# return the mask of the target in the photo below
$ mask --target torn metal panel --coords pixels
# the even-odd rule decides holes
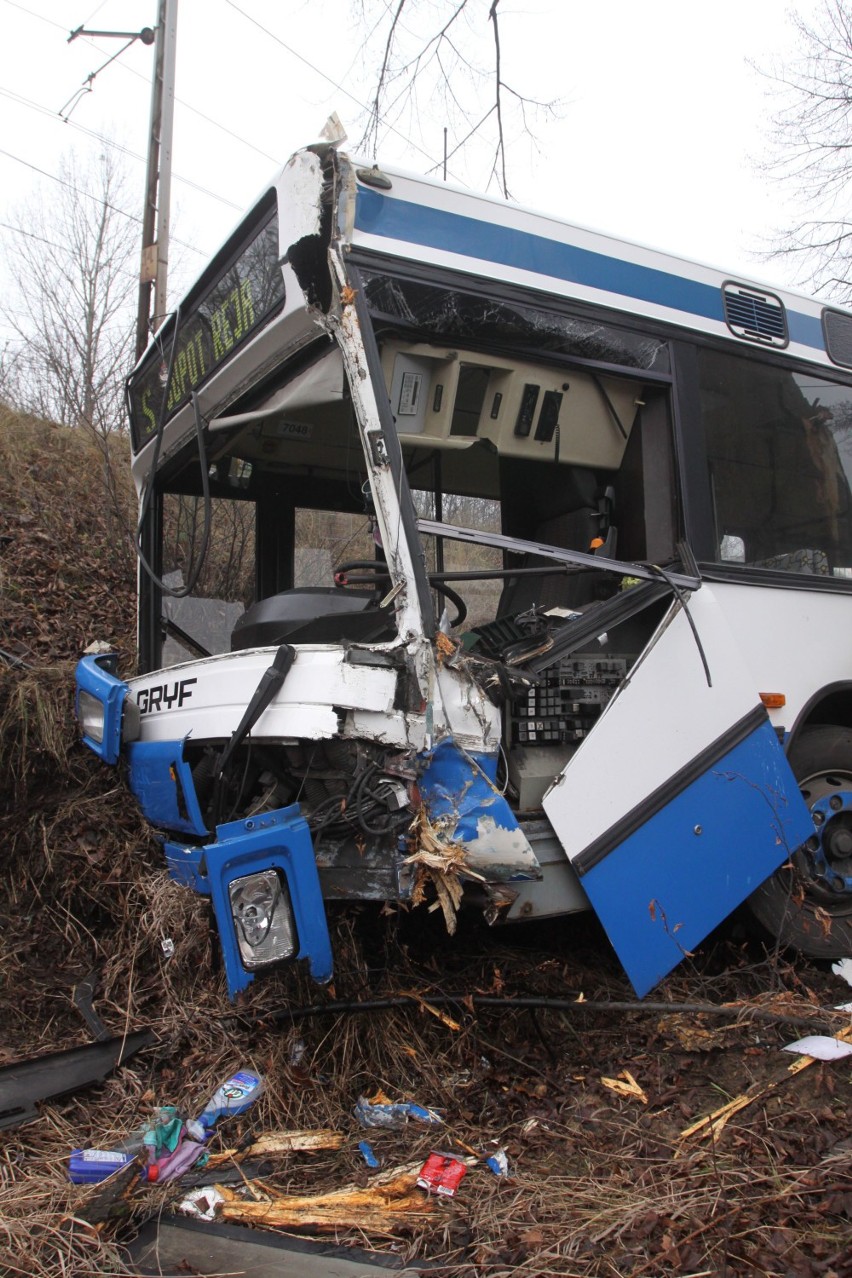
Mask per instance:
[[[279,215],[279,243],[282,262],[291,266],[309,305],[328,311],[332,300],[327,262],[327,253],[331,235],[333,192],[327,189],[334,181],[334,156],[326,147],[295,153],[276,181]],[[322,148],[329,157],[329,165],[324,165],[319,153]]]
[[[144,1226],[127,1251],[132,1273],[149,1278],[180,1278],[190,1271],[200,1275],[249,1275],[253,1278],[367,1278],[371,1275],[399,1274],[399,1278],[416,1278],[421,1269],[404,1268],[398,1257],[356,1248],[335,1247],[304,1238],[290,1237],[229,1223],[186,1220],[164,1217]]]
[[[155,1042],[156,1038],[151,1030],[140,1030],[129,1034],[19,1062],[0,1069],[0,1129],[12,1128],[38,1118],[36,1102],[61,1096],[101,1081],[115,1068],[143,1048]]]
[[[229,991],[232,998],[254,980],[254,971],[243,964],[230,890],[233,883],[270,870],[284,878],[287,890],[271,909],[291,912],[296,952],[283,957],[307,959],[313,978],[323,984],[332,978],[333,965],[330,941],[310,831],[297,805],[216,826],[216,841],[192,847],[166,842],[164,851],[171,876],[178,881],[210,897],[218,928]]]
[[[184,741],[165,741],[161,742],[134,742],[127,745],[128,781],[144,816],[156,827],[177,831],[188,835],[203,836],[207,834],[207,826],[200,809],[191,771],[183,756]]]
[[[504,797],[495,786],[497,755],[468,754],[452,739],[446,738],[423,758],[423,768],[418,783],[424,806],[431,825],[443,843],[459,845],[464,851],[464,867],[488,882],[506,882],[540,877],[540,867],[531,846]]]

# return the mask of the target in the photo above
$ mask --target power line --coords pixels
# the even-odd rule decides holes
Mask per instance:
[[[199,117],[251,150],[277,167],[282,163],[280,157],[270,155],[242,136],[205,113],[185,100],[175,96],[175,102],[185,109]],[[7,4],[59,30],[66,31],[62,25],[29,9],[15,0],[4,0]],[[123,63],[116,64],[124,71],[147,83],[149,79],[135,68]],[[98,47],[90,40],[83,37],[88,45],[94,49]]]
[[[295,58],[303,63],[315,74],[319,76],[352,101],[362,111],[369,112],[369,108],[347,89],[336,81],[288,44],[274,32],[264,26],[255,18],[244,10],[233,0],[225,0],[225,3],[277,43]],[[416,150],[434,165],[441,163],[421,146],[390,123],[384,122],[387,129],[392,132],[409,146]]]
[[[144,157],[112,139],[74,121],[61,117],[64,123],[105,145],[139,162],[145,163]],[[51,109],[10,89],[0,86],[0,93],[14,101],[53,119],[58,118],[58,114]],[[172,173],[175,179],[203,194],[239,212],[243,211],[242,206],[176,173]]]
[[[92,193],[79,188],[72,183],[0,147],[0,155],[5,156],[43,176],[62,185],[76,194],[90,199],[118,214],[141,225],[142,218],[130,213]],[[209,255],[195,246],[172,237],[172,241],[205,257]]]
[[[76,262],[75,254],[65,245],[60,244],[43,236],[27,231],[22,228],[0,220],[0,228],[13,233],[38,242],[50,247],[60,252],[68,259]],[[116,273],[126,276],[136,282],[137,278],[136,274],[123,268],[116,268]]]

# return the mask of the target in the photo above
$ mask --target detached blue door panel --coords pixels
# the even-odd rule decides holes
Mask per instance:
[[[762,704],[750,670],[712,585],[705,583],[687,599],[695,634],[680,602],[675,601],[626,679],[542,802],[563,847],[639,995],[649,990],[813,833],[812,822],[777,737]],[[610,651],[618,653],[618,630],[605,640]]]
[[[591,849],[575,862],[583,885],[639,997],[644,995],[814,832],[812,823],[771,725],[766,720],[643,821],[639,811],[634,817],[639,826],[608,851]]]

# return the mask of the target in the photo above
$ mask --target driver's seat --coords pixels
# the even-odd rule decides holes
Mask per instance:
[[[393,607],[379,608],[375,593],[332,587],[300,587],[287,590],[259,601],[249,607],[236,624],[231,635],[231,651],[273,646],[284,642],[309,644],[338,643],[346,640],[360,642],[379,642],[393,638]]]

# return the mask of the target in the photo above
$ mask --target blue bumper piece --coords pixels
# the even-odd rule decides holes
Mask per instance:
[[[76,685],[76,711],[78,722],[82,723],[80,708],[80,694],[85,693],[103,704],[104,717],[102,738],[99,740],[83,732],[82,738],[85,744],[107,764],[115,765],[120,757],[123,705],[129,690],[127,684],[116,676],[117,654],[84,656],[77,664],[75,677]]]
[[[165,844],[166,864],[173,879],[211,898],[219,932],[229,991],[232,998],[251,983],[254,974],[246,969],[241,962],[228,889],[233,880],[265,870],[276,869],[286,878],[298,942],[297,957],[308,961],[313,979],[321,983],[329,982],[333,973],[331,946],[310,831],[296,804],[289,807],[217,826],[216,841],[192,848],[169,842]]]
[[[533,866],[537,864],[507,800],[495,787],[499,756],[482,753],[467,753],[450,737],[443,740],[430,752],[420,756],[421,772],[418,779],[418,786],[432,824],[447,820],[453,841],[468,846],[475,845],[480,835],[480,821],[486,819],[499,829],[519,836]],[[517,865],[499,863],[499,853],[495,851],[495,865],[490,873],[488,866],[476,865],[485,875],[498,881],[511,880],[527,880],[541,877],[522,856]]]
[[[133,742],[126,747],[129,770],[129,783],[145,818],[158,828],[203,837],[209,833],[200,809],[190,768],[183,757],[183,743],[179,741],[160,742]]]

